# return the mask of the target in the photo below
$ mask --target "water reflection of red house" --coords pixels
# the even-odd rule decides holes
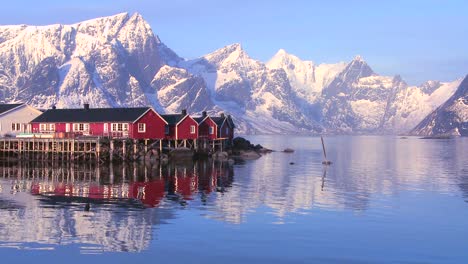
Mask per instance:
[[[89,192],[88,197],[94,199],[105,199],[106,197],[105,193],[106,191],[106,190],[105,186],[94,184],[89,187]],[[109,191],[109,190],[107,191],[108,193]],[[108,189],[110,189],[109,187]]]
[[[147,182],[134,182],[130,184],[129,191],[129,195],[128,193],[129,198],[139,199],[145,206],[150,207],[155,207],[159,205],[165,194],[165,183],[163,179],[160,179]]]
[[[198,176],[192,171],[194,170],[190,170],[183,168],[185,169],[176,169],[174,174],[175,180],[175,191],[179,194],[185,199],[183,200],[193,200],[192,196],[198,189]]]

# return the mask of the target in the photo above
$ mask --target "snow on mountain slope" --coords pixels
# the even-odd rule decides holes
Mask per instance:
[[[185,69],[177,68],[166,65],[161,68],[152,81],[151,85],[156,91],[156,95],[160,103],[164,108],[166,112],[171,113],[178,112],[182,109],[187,109],[191,112],[201,112],[204,110],[212,109],[214,105],[211,101],[209,94],[206,90],[206,86],[202,78],[194,76],[187,72]]]
[[[455,93],[444,103],[420,122],[411,132],[411,134],[423,136],[453,135],[468,136],[468,74],[458,87]]]
[[[268,120],[262,128],[258,126],[252,126],[252,121],[247,122],[245,133],[269,133],[283,130],[283,132],[320,131],[320,127],[312,120],[304,115],[298,106],[295,94],[291,90],[290,82],[283,69],[269,69],[262,63],[249,57],[239,44],[232,44],[195,60],[182,62],[180,66],[185,68],[191,73],[202,77],[205,81],[215,104],[225,109],[233,109],[239,120],[246,120],[248,116],[262,117]]]
[[[3,26],[0,30],[1,41],[0,46],[0,88],[4,91],[2,101],[8,102],[19,101],[30,103],[43,108],[56,104],[71,107],[79,105],[86,101],[96,103],[96,106],[112,106],[144,104],[149,103],[141,94],[150,88],[149,83],[161,65],[157,50],[159,43],[148,25],[139,14],[130,15],[124,13],[118,15],[90,20],[71,25],[29,26]],[[74,69],[66,72],[67,68]]]
[[[184,60],[168,47],[154,34],[146,21],[138,14],[121,13],[114,16],[98,18],[70,25],[30,26],[24,25],[0,27],[0,102],[25,102],[41,108],[57,107],[78,107],[85,103],[90,103],[92,107],[138,106],[150,105],[160,112],[177,112],[186,108],[190,114],[207,110],[212,114],[225,112],[232,115],[240,133],[372,133],[400,133],[408,131],[428,114],[451,96],[460,82],[444,83],[430,81],[418,87],[410,87],[399,77],[379,76],[359,55],[348,63],[323,64],[317,65],[310,61],[304,61],[280,49],[268,63],[252,59],[238,42],[227,46],[194,60]]]
[[[455,91],[461,82],[461,79],[455,81],[444,83],[436,82],[437,84],[430,89],[427,89],[429,83],[425,83],[420,86],[410,86],[398,93],[395,101],[396,112],[394,118],[395,127],[394,131],[398,133],[405,133],[416,126],[420,122],[430,113],[445,102],[449,97],[453,95]]]
[[[384,114],[388,97],[390,94],[390,87],[383,85],[389,82],[390,77],[377,76],[364,60],[360,56],[356,56],[345,68],[323,91],[323,97],[321,98],[322,110],[322,122],[329,131],[341,133],[350,133],[354,131],[367,132],[378,129]]]
[[[305,100],[310,103],[314,103],[319,96],[323,88],[327,86],[336,76],[339,73],[345,68],[346,64],[343,62],[335,64],[324,64],[316,65],[311,61],[303,61],[296,56],[287,53],[284,49],[280,49],[266,64],[267,67],[271,69],[283,69],[287,75],[291,86],[297,94],[297,96]]]

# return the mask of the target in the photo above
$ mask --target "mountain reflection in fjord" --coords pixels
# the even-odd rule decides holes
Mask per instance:
[[[124,166],[58,165],[37,163],[5,164],[0,167],[0,246],[24,249],[41,248],[58,250],[65,245],[79,245],[82,253],[111,252],[146,252],[151,255],[151,245],[157,241],[159,246],[176,250],[168,240],[166,230],[170,230],[174,244],[190,245],[196,241],[219,247],[219,254],[228,256],[233,249],[240,250],[232,241],[242,241],[242,254],[263,254],[258,250],[259,244],[268,248],[268,242],[275,238],[273,230],[281,231],[283,246],[294,245],[298,259],[308,259],[313,255],[319,259],[333,257],[335,245],[352,254],[373,252],[372,247],[378,247],[381,240],[372,236],[377,230],[393,239],[395,245],[402,243],[412,243],[411,251],[403,256],[403,260],[435,253],[424,248],[425,244],[453,245],[452,241],[440,240],[441,235],[467,233],[462,220],[468,213],[468,158],[468,140],[461,138],[446,140],[402,139],[395,137],[331,137],[325,139],[331,166],[323,167],[320,139],[314,137],[250,136],[251,141],[276,150],[292,147],[295,153],[272,152],[257,160],[230,163],[209,161],[145,165],[128,164]],[[349,243],[339,232],[345,232],[360,243]],[[212,233],[224,240],[223,244],[208,240]],[[301,250],[301,245],[315,245],[317,251]],[[371,260],[379,261],[386,255],[376,254]],[[368,242],[367,248],[359,248],[360,244]],[[284,261],[292,256],[285,251]],[[414,232],[416,236],[408,237],[408,232]],[[465,256],[453,247],[452,251]],[[237,235],[227,238],[233,232]]]

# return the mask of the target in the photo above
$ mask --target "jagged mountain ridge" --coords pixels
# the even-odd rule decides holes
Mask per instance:
[[[468,136],[468,74],[453,95],[444,103],[419,123],[411,132],[411,134],[422,136],[434,136],[445,135]]]
[[[301,60],[281,49],[267,64],[253,59],[237,44],[232,44],[197,59],[185,60],[161,42],[140,14],[124,14],[94,19],[70,25],[32,26],[0,26],[0,88],[3,92],[0,96],[0,102],[26,102],[40,108],[59,107],[78,107],[87,102],[94,107],[151,105],[160,112],[175,112],[186,109],[193,114],[207,109],[211,113],[227,112],[233,115],[240,133],[396,133],[408,131],[429,113],[454,93],[458,81],[451,83],[428,82],[419,87],[410,87],[399,77],[378,76],[361,57],[357,57],[349,63],[321,64]]]
[[[67,107],[80,105],[85,101],[97,106],[134,105],[148,104],[149,102],[142,94],[151,91],[149,84],[153,77],[162,65],[159,55],[158,48],[159,44],[148,24],[139,14],[129,15],[125,13],[109,17],[95,19],[71,25],[29,26],[14,26],[12,30],[7,26],[0,27],[0,59],[2,63],[0,67],[0,87],[3,91],[2,100],[6,102],[19,101],[26,102],[41,108],[45,108],[55,105],[59,107]]]

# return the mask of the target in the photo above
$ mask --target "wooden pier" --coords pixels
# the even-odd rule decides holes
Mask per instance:
[[[169,149],[185,148],[197,151],[213,152],[217,150],[223,150],[225,147],[225,140],[179,140],[147,139],[141,140],[121,138],[97,137],[67,138],[59,138],[53,137],[49,138],[21,137],[11,138],[8,137],[4,138],[0,138],[0,159],[5,160],[31,160],[80,161],[94,161],[99,163],[112,162],[115,160],[128,161],[135,161],[143,159],[153,155],[153,154],[159,158],[164,148]]]
[[[1,157],[5,160],[11,159],[30,160],[84,160],[99,159],[101,155],[101,150],[102,146],[100,138],[76,139],[50,138],[0,138],[0,147]]]

